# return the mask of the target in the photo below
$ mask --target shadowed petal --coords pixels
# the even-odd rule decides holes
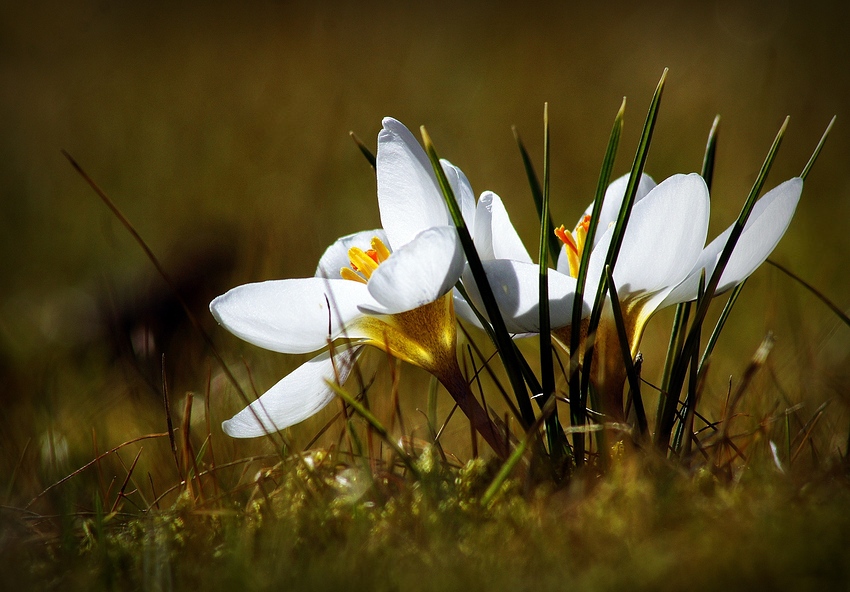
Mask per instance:
[[[532,264],[532,260],[517,233],[499,196],[491,191],[485,191],[481,195],[476,208],[474,232],[474,243],[482,261],[494,259],[508,259]]]
[[[377,164],[377,190],[382,224],[392,248],[396,250],[413,239],[418,234],[429,227],[450,225],[450,217],[430,162],[425,152],[407,128],[395,119],[384,118],[383,128],[378,137]]]
[[[441,165],[448,179],[456,200],[461,208],[462,216],[466,224],[470,230],[474,227],[475,214],[475,197],[470,184],[466,176],[459,168],[452,164],[447,160],[441,159]]]
[[[330,279],[340,279],[340,270],[344,267],[351,267],[348,252],[351,247],[358,247],[365,251],[369,249],[372,238],[376,237],[386,244],[387,240],[386,234],[383,229],[374,229],[376,230],[363,231],[341,237],[328,247],[320,259],[316,270],[315,277],[322,277]]]
[[[502,259],[483,262],[487,277],[508,330],[512,333],[539,333],[539,267],[534,264]],[[553,270],[549,270],[548,276],[551,328],[567,326],[571,320],[575,283],[575,279]],[[474,304],[480,311],[484,311],[479,291],[467,265],[464,275],[464,284]],[[585,313],[590,311],[586,306]]]
[[[594,245],[598,244],[599,240],[610,224],[615,223],[618,217],[620,208],[622,204],[630,175],[627,174],[610,183],[606,191],[595,237]],[[642,174],[635,198],[635,204],[642,200],[656,185],[653,179],[648,175]],[[591,203],[583,214],[590,215],[593,208],[593,203]]]
[[[640,202],[634,206],[614,270],[614,277],[622,299],[630,295],[650,294],[678,285],[689,273],[702,250],[706,238],[709,214],[709,200],[708,189],[702,177],[694,173],[687,175],[674,175],[657,186]]]
[[[308,418],[324,408],[336,396],[326,381],[345,383],[363,346],[355,346],[348,349],[338,349],[335,356],[331,360],[330,352],[325,352],[305,363],[281,380],[250,405],[222,424],[222,428],[227,435],[236,438],[246,438],[257,437],[287,428]]]
[[[462,273],[464,261],[463,254],[455,227],[443,226],[422,231],[416,238],[397,250],[373,272],[368,284],[368,290],[375,301],[361,305],[361,310],[378,314],[395,314],[408,311],[434,301],[452,288]]]
[[[283,353],[307,353],[326,347],[328,338],[334,339],[342,333],[345,326],[362,314],[356,306],[371,301],[366,285],[354,281],[317,278],[301,278],[269,281],[242,285],[234,288],[211,302],[210,309],[217,321],[233,334],[259,347]]]
[[[730,289],[745,279],[768,258],[786,231],[793,217],[802,192],[803,182],[801,178],[793,178],[771,190],[756,202],[728,263],[723,272],[715,294],[719,294]],[[704,249],[686,280],[679,285],[664,301],[664,306],[695,299],[697,295],[700,270],[704,267],[706,271],[706,282],[712,274],[732,230],[731,225]]]

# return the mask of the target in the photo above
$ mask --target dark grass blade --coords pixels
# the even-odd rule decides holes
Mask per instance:
[[[571,422],[574,427],[584,425],[586,421],[586,398],[582,397],[581,386],[578,373],[580,357],[579,353],[581,333],[580,328],[582,320],[585,288],[591,252],[597,229],[597,224],[603,203],[606,190],[610,180],[623,126],[626,99],[624,98],[616,115],[603,161],[597,185],[588,233],[585,240],[585,247],[582,254],[576,285],[571,321],[569,375]],[[573,436],[574,457],[578,466],[584,463],[585,432],[577,429]]]
[[[690,313],[691,302],[677,304],[661,382],[661,394],[656,414],[656,426],[660,426],[664,407],[664,402],[668,394],[672,371],[681,353],[686,334],[687,322]],[[720,116],[716,115],[714,119],[708,136],[702,165],[701,174],[710,193],[712,185],[716,158],[717,142],[720,120]]]
[[[550,198],[550,134],[548,110],[548,103],[544,103],[544,176],[542,202],[540,212],[539,271],[539,322],[540,326],[539,341],[541,372],[541,390],[540,403],[545,409],[550,398],[554,399],[555,381],[551,334],[548,281],[548,269],[550,240],[555,238],[549,210]],[[557,414],[557,400],[554,408],[545,421],[547,442],[553,466],[560,475],[566,453],[566,444]]]
[[[699,303],[679,360],[674,366],[668,395],[665,401],[660,424],[657,431],[656,444],[660,450],[667,450],[675,418],[676,404],[683,385],[687,366],[693,348],[698,347],[697,337],[722,274],[730,258],[758,196],[762,189],[782,141],[788,122],[786,118],[776,136],[747,199],[731,232],[705,290],[705,298]]]
[[[637,374],[631,352],[628,338],[616,288],[611,271],[610,266],[606,266],[605,271],[609,293],[611,299],[613,314],[621,348],[621,352],[627,375],[628,382],[631,390],[640,436],[642,439],[647,432],[648,426],[645,411],[640,392],[640,379]]]
[[[372,169],[376,171],[376,157],[352,130],[348,133],[352,139],[355,143],[363,155],[369,163],[371,165]]]
[[[689,382],[688,390],[685,403],[680,413],[680,419],[674,439],[673,449],[681,454],[682,448],[682,437],[687,438],[686,443],[690,443],[694,416],[694,411],[696,404],[698,369],[698,348],[695,348],[692,352],[690,361]],[[705,297],[705,270],[703,269],[700,275],[697,304]],[[701,329],[697,342],[701,338]]]
[[[517,351],[508,332],[492,291],[481,261],[450,185],[441,165],[434,144],[423,125],[421,131],[424,146],[430,160],[454,223],[471,271],[484,304],[485,309],[493,329],[493,337],[509,378],[519,408],[526,426],[534,423],[534,413],[517,358]]]
[[[612,241],[606,256],[606,265],[610,267],[613,273],[636,195],[640,179],[644,169],[650,146],[668,70],[665,68],[653,95],[633,163],[628,183],[618,218],[614,228]],[[587,336],[594,334],[600,322],[605,294],[607,290],[606,276],[602,275],[595,297],[588,326]],[[582,391],[582,402],[586,401],[586,397],[590,387],[590,371],[593,355],[593,349],[592,345],[584,351],[583,366],[584,370],[581,383]]]
[[[540,219],[543,220],[543,192],[532,162],[530,157],[521,139],[515,125],[512,130],[519,149],[528,180],[533,199]],[[554,232],[555,228],[550,216],[549,227],[546,232],[549,243],[549,252],[554,260],[557,264],[557,255],[560,249],[560,244]]]

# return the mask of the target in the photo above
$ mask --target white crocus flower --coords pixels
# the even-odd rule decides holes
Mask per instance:
[[[327,382],[344,382],[363,345],[372,345],[435,375],[448,390],[477,429],[498,454],[505,455],[504,438],[497,435],[487,415],[471,394],[458,365],[456,354],[456,325],[451,290],[462,274],[464,258],[457,234],[427,155],[406,127],[394,119],[386,118],[378,137],[377,168],[378,201],[383,229],[356,233],[337,240],[323,253],[314,278],[276,280],[239,286],[212,301],[210,308],[217,321],[237,336],[260,347],[284,353],[305,353],[321,350],[338,337],[348,339],[347,347],[338,347],[333,357],[327,351],[307,362],[272,387],[255,402],[222,425],[225,432],[234,437],[255,437],[299,423],[328,404],[335,397]],[[475,207],[468,181],[460,170],[444,160],[443,166],[465,211],[471,216]]]
[[[623,315],[632,356],[636,355],[646,323],[656,311],[664,307],[696,298],[701,270],[706,269],[706,279],[710,277],[731,231],[730,227],[704,248],[709,216],[709,194],[703,179],[697,174],[672,176],[657,186],[647,177],[642,180],[613,273]],[[785,182],[766,194],[756,203],[718,286],[717,295],[746,279],[770,254],[785,232],[792,218],[802,190],[802,179],[796,178]],[[623,420],[622,390],[626,377],[610,303],[606,302],[595,340],[594,366],[591,371],[592,381],[600,397],[601,411],[615,421]],[[606,196],[588,271],[587,297],[592,300],[602,275],[604,262],[613,233],[613,224],[625,190],[625,176],[614,184]],[[558,270],[572,276],[577,272],[576,255],[580,258],[587,221],[584,217],[574,233],[566,235],[561,227],[559,234],[566,245],[559,258]],[[553,332],[556,340],[567,349],[570,341],[570,328],[566,326]],[[609,199],[613,200],[614,206],[608,207]]]

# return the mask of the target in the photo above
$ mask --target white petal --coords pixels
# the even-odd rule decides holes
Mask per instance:
[[[441,164],[444,171],[451,186],[456,200],[461,208],[462,216],[466,224],[470,230],[474,227],[475,214],[475,197],[470,184],[466,176],[461,169],[452,164],[447,160],[441,158]]]
[[[483,330],[483,327],[477,316],[470,305],[457,289],[454,289],[452,294],[453,298],[453,303],[456,316],[478,328]]]
[[[699,174],[673,175],[657,186],[639,203],[634,206],[614,270],[614,276],[621,299],[631,295],[652,294],[677,285],[688,275],[701,252],[707,233],[709,213],[709,198],[707,186]]]
[[[363,346],[357,346],[347,349],[338,349],[332,361],[329,352],[325,352],[302,365],[277,383],[259,398],[230,419],[222,422],[222,428],[227,435],[236,438],[245,438],[256,437],[284,429],[300,422],[315,414],[327,405],[336,396],[326,381],[336,382],[338,377],[339,385],[345,382]]]
[[[259,347],[284,353],[307,353],[326,347],[329,336],[332,340],[341,335],[348,324],[361,315],[357,305],[371,301],[366,285],[354,281],[317,278],[302,278],[269,281],[242,285],[234,288],[211,302],[210,309],[215,319],[233,334]],[[352,337],[363,337],[360,335],[348,335]]]
[[[434,301],[452,289],[462,273],[464,258],[456,228],[451,225],[424,230],[411,241],[397,250],[373,272],[368,284],[368,289],[375,302],[361,305],[361,311],[379,314],[395,314],[408,311]]]
[[[539,267],[534,264],[502,259],[483,262],[487,277],[505,323],[510,333],[539,333]],[[569,325],[571,320],[575,284],[575,280],[554,270],[549,270],[548,274],[550,317],[550,323],[553,328]],[[483,314],[484,308],[480,294],[468,265],[464,273],[464,284],[474,304]],[[585,314],[589,313],[589,308],[585,306]]]
[[[382,224],[393,249],[397,249],[409,242],[420,232],[430,227],[450,225],[449,214],[430,162],[425,152],[407,128],[395,119],[384,118],[383,128],[378,137],[377,164],[377,181],[379,205]]]
[[[630,174],[627,174],[610,183],[606,191],[594,242],[595,246],[599,241],[609,225],[616,222],[626,191]],[[648,174],[642,174],[635,198],[635,205],[643,199],[657,185]],[[590,215],[593,208],[592,201],[583,215]]]
[[[803,182],[801,178],[793,178],[771,190],[756,202],[717,287],[716,294],[727,291],[745,279],[768,258],[786,231],[793,217],[803,189]],[[697,295],[700,270],[706,268],[706,282],[710,277],[732,230],[731,225],[707,246],[699,257],[687,279],[674,290],[665,300],[664,305],[668,305],[695,299]]]
[[[508,259],[532,264],[532,260],[514,227],[500,197],[491,191],[485,191],[479,199],[476,210],[474,233],[474,241],[482,261],[494,259]]]
[[[376,230],[363,231],[341,237],[328,247],[320,259],[315,276],[331,279],[340,279],[340,270],[344,267],[350,267],[350,260],[348,254],[349,248],[358,247],[364,251],[371,248],[371,239],[376,237],[386,244],[387,240],[386,234],[383,229],[374,229]]]

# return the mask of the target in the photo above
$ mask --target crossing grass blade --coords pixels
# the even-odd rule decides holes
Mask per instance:
[[[569,380],[571,424],[574,428],[584,426],[586,421],[586,398],[582,394],[579,374],[580,346],[581,333],[580,328],[584,311],[584,295],[591,252],[597,230],[597,224],[603,203],[606,190],[610,180],[623,126],[626,99],[624,98],[616,115],[603,161],[597,185],[590,221],[577,277],[571,319],[569,371]],[[585,432],[577,429],[573,435],[573,445],[575,462],[579,465],[583,464],[585,451]]]
[[[526,425],[531,425],[534,421],[534,413],[517,356],[518,355],[500,312],[481,261],[450,185],[441,164],[433,143],[424,126],[420,128],[425,149],[433,168],[453,221],[456,227],[460,241],[492,327],[494,340],[504,365],[523,419]]]
[[[758,196],[765,182],[770,169],[775,159],[785,133],[789,119],[786,118],[777,134],[737,220],[734,225],[705,290],[705,298],[699,303],[690,329],[678,361],[673,368],[668,396],[665,401],[656,435],[656,444],[659,450],[666,450],[669,444],[675,417],[678,395],[673,397],[673,393],[679,393],[683,385],[689,358],[692,354],[692,348],[697,348],[699,332],[723,272],[730,258]]]

